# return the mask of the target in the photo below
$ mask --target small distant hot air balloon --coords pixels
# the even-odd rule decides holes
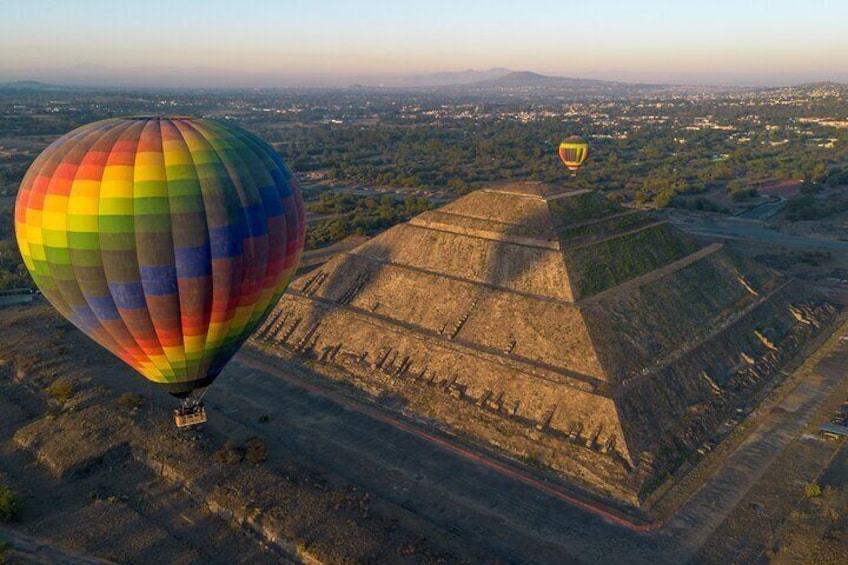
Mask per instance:
[[[183,401],[174,416],[179,426],[205,421],[205,409],[193,392],[210,384],[279,299],[296,270],[304,243],[304,206],[295,178],[275,150],[257,137],[232,124],[193,118],[150,117],[105,120],[81,127],[56,140],[33,163],[20,186],[15,209],[16,238],[26,266],[45,297],[68,320],[145,377]]]
[[[582,164],[587,158],[589,154],[588,144],[579,136],[575,135],[567,138],[559,144],[559,156],[566,167],[572,172],[572,176],[576,176],[577,172]]]

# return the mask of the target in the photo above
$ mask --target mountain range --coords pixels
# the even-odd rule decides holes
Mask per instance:
[[[529,71],[514,71],[500,66],[486,70],[464,70],[411,75],[374,75],[355,77],[348,87],[387,89],[436,89],[450,92],[493,93],[561,93],[610,96],[668,91],[684,92],[703,91],[736,91],[753,89],[736,86],[685,85],[665,83],[648,83],[551,76]],[[1,90],[63,90],[79,88],[119,87],[164,88],[213,88],[222,78],[211,69],[139,68],[117,70],[93,65],[81,65],[49,82],[38,80],[17,80],[0,83]],[[269,88],[304,87],[312,82],[308,77],[280,76],[276,80],[250,73],[229,74],[219,88]],[[814,90],[824,88],[848,90],[848,84],[829,81],[821,81],[795,85],[787,88]],[[311,86],[326,88],[337,88],[339,84],[328,77],[322,77],[322,83]],[[758,86],[755,90],[768,89]]]

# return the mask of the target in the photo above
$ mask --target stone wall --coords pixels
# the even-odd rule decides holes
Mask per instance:
[[[733,323],[719,328],[711,335],[690,342],[681,347],[682,352],[663,365],[634,378],[616,390],[616,404],[625,436],[633,452],[665,453],[667,467],[671,466],[713,436],[721,422],[736,416],[735,409],[747,405],[762,387],[775,381],[790,359],[799,354],[826,327],[835,319],[838,312],[835,307],[793,280],[743,312]]]
[[[372,258],[379,261],[411,266],[419,270],[432,272],[516,291],[568,301],[572,300],[570,289],[564,270],[562,255],[558,250],[541,247],[519,245],[448,232],[441,232],[407,224],[396,227],[358,248],[354,253]]]
[[[709,335],[723,325],[729,323],[747,308],[769,295],[782,280],[778,277],[748,282],[740,272],[740,266],[722,249],[715,247],[714,252],[706,254],[664,276],[648,277],[631,285],[621,286],[595,300],[581,304],[592,339],[607,375],[613,382],[622,382],[646,368],[650,368],[695,340]]]

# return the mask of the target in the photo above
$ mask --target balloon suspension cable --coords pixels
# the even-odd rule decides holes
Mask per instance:
[[[151,381],[147,380],[148,402],[148,422],[152,423],[153,419],[154,409],[154,401],[153,394],[152,385]]]
[[[191,396],[184,398],[180,399],[180,408],[183,412],[188,413],[192,411],[198,407],[202,407],[202,403],[199,398]]]
[[[204,387],[203,388],[201,393],[198,397],[196,401],[201,402],[206,393],[208,392],[209,388],[208,386]]]

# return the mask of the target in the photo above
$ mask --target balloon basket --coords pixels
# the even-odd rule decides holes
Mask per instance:
[[[181,401],[181,406],[174,410],[174,417],[177,428],[189,427],[201,424],[207,421],[206,411],[203,403],[195,399],[185,399]]]

